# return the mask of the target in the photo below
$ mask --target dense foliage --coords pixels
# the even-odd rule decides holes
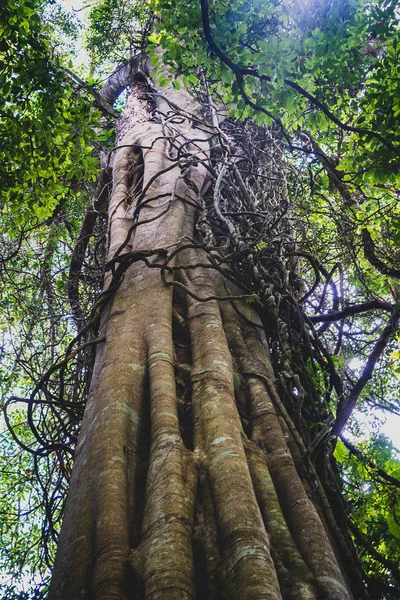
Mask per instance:
[[[105,72],[144,49],[150,56],[154,73],[161,86],[169,83],[156,48],[160,46],[176,90],[185,85],[207,105],[211,96],[218,110],[224,105],[230,119],[252,143],[250,119],[265,131],[266,126],[285,151],[292,224],[307,290],[302,303],[313,335],[320,340],[329,368],[311,362],[305,366],[322,396],[321,405],[307,408],[312,446],[309,453],[335,452],[338,482],[347,501],[351,530],[375,597],[399,597],[400,479],[398,455],[389,441],[381,436],[366,440],[356,419],[348,420],[354,405],[367,413],[377,409],[400,415],[398,335],[400,258],[399,159],[400,74],[399,70],[400,30],[397,2],[378,0],[285,1],[179,2],[155,0],[150,4],[104,0],[92,7],[86,41],[91,63],[86,79],[77,76],[66,45],[57,42],[77,32],[72,19],[48,3],[31,0],[7,0],[0,10],[0,121],[3,133],[0,143],[1,217],[1,394],[11,432],[3,424],[0,463],[0,561],[5,599],[42,597],[57,535],[73,450],[87,392],[92,352],[85,344],[97,318],[91,308],[100,291],[104,267],[104,207],[99,207],[100,219],[87,235],[91,240],[80,257],[81,224],[93,196],[101,151],[111,145],[113,112],[97,97]],[[262,264],[268,247],[267,233],[251,240],[255,260]],[[332,424],[337,437],[347,425],[353,441],[330,439]],[[71,289],[71,257],[81,263]],[[256,282],[248,282],[258,301],[263,301]],[[261,185],[259,197],[269,191]]]

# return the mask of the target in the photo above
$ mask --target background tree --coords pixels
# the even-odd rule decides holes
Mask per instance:
[[[202,3],[155,3],[147,9],[107,2],[94,7],[88,43],[93,61],[123,61],[102,89],[71,71],[55,51],[54,32],[72,27],[68,20],[47,16],[47,25],[37,17],[38,4],[6,5],[2,27],[7,45],[2,46],[4,102],[1,115],[6,131],[3,153],[4,289],[4,392],[16,394],[5,402],[6,421],[14,441],[32,456],[18,458],[17,517],[32,513],[30,546],[23,543],[24,527],[11,525],[12,512],[2,512],[15,551],[8,562],[18,569],[34,560],[38,543],[45,553],[37,558],[52,563],[50,537],[57,537],[73,452],[75,462],[49,597],[78,598],[83,590],[96,598],[164,597],[297,598],[398,597],[398,465],[384,440],[358,448],[341,436],[355,406],[367,402],[397,412],[395,335],[399,314],[396,283],[399,273],[396,243],[398,235],[398,22],[395,3],[311,3],[302,8],[292,3]],[[129,91],[121,117],[113,106],[123,90]],[[99,153],[102,167],[97,187],[91,183]],[[41,535],[37,529],[39,504],[46,513]],[[78,446],[77,435],[85,403],[86,407]],[[352,540],[362,549],[360,566]],[[9,440],[4,454],[17,453]],[[3,495],[10,498],[12,475]],[[112,126],[117,117],[115,149]],[[92,196],[81,221],[82,206]],[[9,597],[20,593],[9,586]]]

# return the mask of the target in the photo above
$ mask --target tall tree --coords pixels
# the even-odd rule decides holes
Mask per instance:
[[[390,575],[389,585],[363,570],[353,544],[337,466],[350,453],[390,486],[396,525],[399,481],[395,476],[345,439],[331,452],[395,335],[400,313],[395,282],[400,274],[395,246],[398,229],[396,174],[398,158],[396,58],[399,31],[394,3],[314,4],[296,12],[294,3],[213,4],[212,11],[205,0],[184,5],[156,2],[135,43],[131,29],[146,16],[135,6],[116,37],[120,48],[130,39],[130,54],[99,91],[67,69],[66,75],[109,117],[114,117],[117,98],[127,90],[126,105],[117,120],[115,147],[102,153],[102,172],[73,249],[66,287],[78,335],[72,339],[66,327],[67,349],[37,381],[28,399],[13,398],[7,403],[24,402],[34,444],[26,442],[7,416],[14,437],[39,460],[53,454],[67,472],[85,391],[90,387],[78,441],[49,594],[49,599],[218,598],[372,598],[398,594],[399,571],[384,549],[369,546],[353,520],[353,536]],[[102,246],[89,241],[105,227],[98,217],[107,209],[107,237],[103,287],[88,317],[85,313],[90,254],[95,264]],[[120,3],[106,3],[93,9],[93,30],[108,39],[122,10]],[[55,250],[50,239],[45,246],[44,274],[53,336],[57,333],[54,291],[49,283]],[[109,44],[99,45],[91,35],[92,52],[109,53]],[[47,216],[48,226],[62,213],[65,200]],[[376,398],[381,380],[375,377],[368,391]],[[359,363],[352,370],[344,363],[356,354]],[[47,512],[61,510],[53,495]],[[36,94],[51,83],[38,81]],[[72,180],[85,177],[75,167]],[[39,47],[47,61],[49,45]],[[72,162],[69,154],[60,160],[63,166]],[[6,118],[15,120],[9,103]],[[15,177],[14,159],[8,168]],[[394,386],[389,376],[385,391]]]

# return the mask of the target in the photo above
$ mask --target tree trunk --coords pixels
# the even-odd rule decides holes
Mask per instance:
[[[253,305],[240,298],[244,294],[210,264],[210,254],[202,249],[207,197],[213,203],[227,168],[235,173],[237,159],[226,165],[217,159],[222,134],[215,121],[212,127],[198,103],[185,91],[176,91],[170,85],[154,93],[156,111],[150,115],[142,98],[143,84],[135,83],[120,123],[118,142],[113,157],[113,187],[109,205],[108,301],[102,317],[99,337],[106,339],[98,346],[89,397],[80,434],[50,590],[49,600],[219,599],[345,599],[354,597],[338,557],[338,537],[332,513],[314,470],[306,467],[304,443],[282,400],[267,341],[268,336]],[[127,265],[122,282],[115,287],[115,272]],[[246,190],[237,172],[238,187],[246,201]],[[229,223],[221,213],[220,220],[229,230]]]

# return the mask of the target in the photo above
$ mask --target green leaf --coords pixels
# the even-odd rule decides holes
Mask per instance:
[[[348,459],[350,453],[349,452],[344,443],[339,439],[338,439],[336,443],[335,449],[333,455],[336,460],[338,463],[342,463],[346,460]]]

